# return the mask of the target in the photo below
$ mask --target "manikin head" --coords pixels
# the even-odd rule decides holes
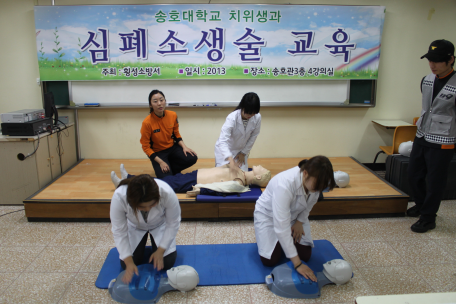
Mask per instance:
[[[261,187],[266,187],[271,178],[271,172],[260,165],[258,166],[253,166],[252,170],[254,177],[250,183]]]
[[[167,271],[168,280],[171,286],[176,289],[182,291],[189,291],[193,289],[197,286],[199,282],[199,278],[198,274],[194,268],[190,266],[184,265],[173,267]]]
[[[165,110],[166,105],[166,101],[164,93],[158,90],[152,90],[149,95],[149,96],[148,100],[150,109],[150,113],[154,112],[157,116],[162,117]]]
[[[337,285],[345,284],[350,280],[353,274],[352,269],[350,264],[344,260],[340,259],[334,259],[323,264],[323,272],[326,277],[330,280]]]
[[[411,141],[407,141],[409,142],[402,142],[399,146],[398,150],[399,154],[404,155],[402,156],[410,157],[411,152],[413,147],[413,142]]]
[[[341,171],[338,171],[334,172],[334,178],[335,182],[339,188],[343,188],[347,186],[349,184],[350,178],[348,174],[348,173]]]
[[[260,112],[260,101],[259,97],[256,93],[250,92],[245,94],[239,104],[235,110],[241,109],[241,113],[242,119],[249,119]]]
[[[433,41],[430,45],[427,53],[420,58],[427,58],[429,62],[429,66],[433,74],[437,75],[439,77],[444,77],[450,73],[453,69],[455,59],[454,56],[455,47],[451,42],[443,39]]]

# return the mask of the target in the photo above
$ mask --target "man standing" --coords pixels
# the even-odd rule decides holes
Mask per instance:
[[[456,138],[456,78],[453,68],[455,59],[454,54],[455,49],[453,44],[446,40],[437,40],[432,42],[427,53],[420,58],[428,58],[430,68],[432,73],[424,77],[421,84],[422,98],[422,109],[420,117],[417,123],[417,131],[410,157],[409,170],[409,181],[416,205],[407,210],[407,215],[413,217],[419,217],[418,221],[411,226],[411,231],[423,233],[436,227],[436,216],[446,184],[449,164],[453,157]]]

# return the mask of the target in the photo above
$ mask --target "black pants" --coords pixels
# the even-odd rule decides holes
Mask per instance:
[[[143,264],[144,257],[146,244],[147,242],[147,236],[150,234],[147,232],[142,239],[135,250],[133,254],[133,260],[135,264],[135,265],[139,265]],[[164,266],[163,270],[168,270],[173,267],[177,257],[177,251],[175,251],[171,253],[164,257]],[[157,247],[153,238],[151,234],[150,237],[152,245],[152,253],[156,251]],[[120,260],[121,265],[122,269],[126,270],[126,265],[124,261]],[[148,263],[148,258],[151,256],[147,257],[147,261]]]
[[[420,219],[427,221],[435,221],[436,217],[446,185],[449,165],[454,155],[454,149],[438,149],[425,146],[418,144],[415,140],[412,150],[408,169],[410,189],[415,199],[416,206],[420,212]]]
[[[277,242],[270,259],[265,258],[261,256],[260,257],[261,260],[264,266],[272,267],[278,264],[282,254],[283,250],[279,242]],[[312,251],[312,247],[310,246],[304,245],[294,242],[294,245],[296,248],[300,259],[306,262],[310,259]]]
[[[156,157],[157,156],[165,162],[167,163],[170,169],[167,173],[163,172],[158,162],[151,160],[156,176],[156,177],[161,179],[166,176],[174,175],[190,167],[196,163],[198,159],[196,155],[192,155],[189,153],[185,155],[181,146],[176,143],[171,147],[156,153]]]

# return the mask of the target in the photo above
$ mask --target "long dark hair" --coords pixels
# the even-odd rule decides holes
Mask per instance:
[[[148,98],[148,101],[150,109],[150,113],[152,113],[153,112],[151,101],[152,96],[156,94],[161,94],[166,101],[166,98],[163,92],[159,90],[155,89],[151,91]]]
[[[259,96],[255,93],[253,92],[249,92],[244,95],[239,104],[235,110],[239,109],[244,110],[245,115],[246,114],[256,114],[260,112],[260,100]]]
[[[325,189],[329,187],[329,190],[332,190],[336,184],[334,178],[334,174],[332,165],[330,161],[327,157],[319,155],[311,158],[310,160],[305,159],[299,162],[298,166],[299,166],[301,172],[306,171],[309,176],[315,178],[315,184],[314,186],[315,190],[321,192]]]
[[[127,185],[127,201],[133,210],[136,216],[139,205],[146,202],[155,201],[158,203],[159,199],[160,199],[159,188],[156,182],[150,175],[146,174],[141,174],[121,181],[118,186]]]

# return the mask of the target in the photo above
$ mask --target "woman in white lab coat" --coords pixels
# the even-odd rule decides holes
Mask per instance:
[[[175,239],[180,225],[181,217],[181,212],[178,200],[176,195],[169,185],[146,174],[142,174],[128,179],[122,180],[115,191],[111,202],[110,215],[114,240],[118,251],[122,268],[126,270],[123,280],[126,284],[130,282],[134,274],[138,274],[137,265],[141,264],[143,259],[148,235],[150,234],[153,252],[147,262],[152,263],[157,270],[167,270],[173,266],[177,256]]]
[[[261,123],[260,106],[260,99],[256,93],[251,92],[245,94],[236,109],[231,113],[227,117],[215,146],[215,154],[216,168],[229,163],[232,158],[237,166],[243,170],[248,172],[248,156],[256,139],[260,132]]]
[[[315,275],[311,269],[301,262],[301,260],[307,262],[311,255],[313,244],[308,217],[313,206],[317,203],[320,192],[326,188],[333,189],[335,185],[334,176],[332,165],[328,158],[324,156],[316,156],[308,160],[302,160],[298,166],[280,173],[273,177],[256,203],[254,214],[255,233],[260,257],[264,265],[271,267],[277,265],[283,250],[288,259],[292,261],[296,270],[306,278],[316,281]]]

